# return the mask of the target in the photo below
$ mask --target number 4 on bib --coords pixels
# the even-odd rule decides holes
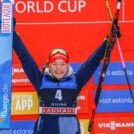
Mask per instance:
[[[58,99],[60,102],[62,99],[62,94],[61,90],[57,90],[55,95],[55,99]]]

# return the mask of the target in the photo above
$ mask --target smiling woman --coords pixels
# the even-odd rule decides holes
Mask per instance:
[[[13,40],[13,47],[17,55],[28,78],[36,90],[38,95],[39,105],[39,116],[35,124],[34,130],[34,134],[80,134],[80,126],[77,115],[77,106],[78,96],[80,93],[82,89],[87,83],[90,79],[96,70],[104,56],[105,52],[107,48],[108,36],[104,40],[100,46],[88,57],[86,61],[82,63],[79,69],[75,72],[69,63],[69,58],[68,54],[64,49],[60,48],[53,49],[51,53],[49,54],[48,58],[48,62],[42,72],[29,52],[26,48],[23,42],[20,37],[14,29]]]
[[[77,98],[81,90],[91,77],[100,63],[100,61],[103,57],[105,52],[107,42],[107,38],[106,38],[97,50],[83,63],[76,73],[72,70],[74,69],[69,64],[69,58],[68,53],[64,50],[60,48],[55,49],[49,54],[48,61],[45,68],[43,72],[40,71],[39,68],[34,60],[25,47],[21,39],[15,31],[14,32],[13,45],[14,49],[20,60],[22,64],[24,70],[29,79],[35,88],[38,94],[39,102],[39,117],[35,124],[34,133],[35,134],[64,134],[80,134],[80,125],[77,116],[77,103],[78,99]]]
[[[64,60],[60,59],[56,59],[55,61],[49,64],[49,66],[50,70],[54,77],[60,80],[60,79],[64,77],[68,70],[68,65]]]
[[[64,77],[67,72],[69,67],[68,68],[69,59],[68,55],[66,51],[62,49],[55,49],[50,53],[49,58],[49,67],[51,72],[53,76],[59,80]]]

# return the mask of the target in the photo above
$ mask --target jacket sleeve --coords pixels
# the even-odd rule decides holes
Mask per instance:
[[[41,82],[43,75],[41,71],[39,69],[36,63],[26,48],[23,43],[21,39],[18,34],[14,31],[13,36],[13,46],[14,50],[16,53],[18,57],[21,62],[23,68],[28,78],[35,88],[36,90],[39,89],[40,85],[41,87]]]
[[[97,48],[81,66],[78,70],[75,75],[76,75],[76,79],[78,88],[80,91],[81,89],[89,80],[92,76],[99,65],[101,60],[103,59],[105,52],[107,44],[107,39],[105,39],[103,43]]]

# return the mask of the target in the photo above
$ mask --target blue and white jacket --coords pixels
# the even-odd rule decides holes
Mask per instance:
[[[77,117],[77,97],[79,94],[82,88],[89,80],[99,65],[101,60],[104,56],[105,51],[107,42],[107,40],[104,40],[104,41],[100,47],[83,63],[76,73],[75,74],[71,66],[70,65],[69,70],[65,77],[62,79],[60,81],[54,78],[49,70],[49,68],[46,69],[44,73],[43,74],[34,60],[24,45],[22,41],[16,32],[14,30],[13,39],[13,47],[17,55],[28,78],[35,88],[38,94],[39,102],[39,116],[37,121],[36,122],[34,130],[34,134],[80,134],[80,128],[79,123]]]

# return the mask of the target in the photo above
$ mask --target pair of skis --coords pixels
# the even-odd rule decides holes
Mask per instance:
[[[119,16],[121,5],[121,0],[117,0],[115,10],[115,12],[113,16],[112,15],[108,1],[109,0],[106,0],[106,7],[107,7],[110,18],[111,22],[112,21],[110,30],[109,37],[107,45],[107,48],[104,61],[102,67],[99,80],[96,92],[95,99],[94,99],[96,106],[97,107],[101,92],[105,77],[107,68],[109,64],[110,61],[110,57],[113,47],[114,49],[114,45],[117,41],[117,44],[118,48],[122,63],[126,78],[130,92],[133,102],[134,102],[134,98],[132,92],[132,91],[128,77],[126,68],[124,60],[122,54],[120,47],[120,45],[118,40],[118,36],[121,36],[119,35],[118,34],[118,22]],[[88,129],[89,132],[91,132],[94,121],[94,117],[96,112],[95,109],[93,109],[91,115],[89,124]]]
[[[12,0],[0,0],[0,128],[10,128],[10,122],[11,108],[11,104],[12,86],[12,48],[13,30],[13,24],[14,6],[14,1]]]
[[[128,76],[126,67],[123,56],[120,45],[118,38],[117,39],[117,45],[119,53],[121,59],[122,65],[125,75],[128,86],[130,93],[133,103],[134,103],[134,97],[132,91],[132,90]],[[111,22],[113,18],[112,19],[112,14],[110,8],[108,0],[106,0],[106,7],[107,7],[110,18]]]

